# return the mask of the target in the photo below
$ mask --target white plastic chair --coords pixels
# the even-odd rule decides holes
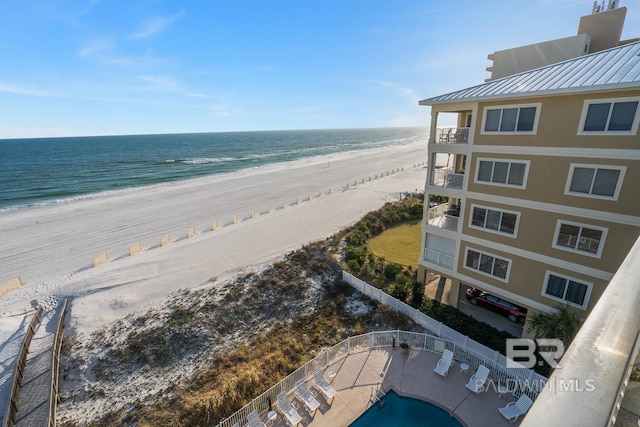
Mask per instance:
[[[515,402],[508,403],[505,407],[498,408],[499,412],[509,421],[513,423],[518,419],[520,415],[524,415],[528,410],[531,406],[533,402],[529,397],[523,394],[519,399]]]
[[[247,418],[249,426],[250,427],[266,427],[266,425],[260,420],[259,415],[256,410],[253,410],[252,412],[248,414]]]
[[[313,372],[314,382],[314,386],[323,393],[326,399],[331,399],[335,396],[337,392],[325,379],[321,370],[317,368],[317,370]]]
[[[449,369],[453,363],[453,352],[444,348],[440,361],[439,359],[433,372],[435,372],[444,377],[446,377],[448,373]]]
[[[291,403],[288,398],[286,393],[284,392],[279,393],[277,397],[278,405],[280,411],[285,417],[291,426],[295,426],[300,423],[302,419],[295,408]]]
[[[296,391],[298,396],[303,402],[309,411],[312,412],[316,410],[320,405],[315,397],[307,387],[304,379],[296,381]]]
[[[489,369],[483,365],[480,365],[476,373],[471,377],[469,381],[466,385],[467,388],[477,394],[483,391],[486,382],[488,378],[489,373]]]

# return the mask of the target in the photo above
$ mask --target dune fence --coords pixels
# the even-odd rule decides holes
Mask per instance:
[[[93,264],[94,268],[106,262],[109,258],[109,257],[106,251],[105,251],[93,259]]]
[[[142,246],[140,242],[137,242],[137,243],[130,247],[129,250],[129,255],[132,256],[138,253],[142,250]]]
[[[297,205],[330,195],[337,191],[345,191],[398,172],[405,171],[405,167],[400,167],[353,180],[353,181],[346,182],[346,186],[340,186],[336,189],[330,187],[326,190],[320,190],[314,189],[303,195],[296,196],[295,199],[282,200],[280,205],[277,209],[271,204],[266,205],[266,210],[256,209],[251,209],[248,217],[243,218],[238,215],[233,215],[230,222],[221,223],[215,218],[203,231],[209,230],[212,231],[231,225],[238,224],[246,220],[257,218],[263,215],[272,213],[278,210],[283,210],[288,207]],[[23,286],[22,278],[18,277],[0,286],[0,297],[11,291]],[[93,259],[92,267],[96,268],[110,260],[109,254],[105,251]],[[142,245],[139,241],[127,249],[130,257],[143,251]],[[187,229],[186,236],[187,239],[196,237],[200,234],[195,225]],[[160,247],[166,246],[171,242],[171,238],[170,234],[165,234],[160,241]],[[413,168],[421,167],[427,163],[425,162],[413,164]]]
[[[0,285],[0,297],[4,296],[10,292],[23,286],[25,284],[20,276],[17,277],[4,284]]]

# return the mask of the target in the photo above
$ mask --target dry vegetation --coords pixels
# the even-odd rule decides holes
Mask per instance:
[[[62,401],[59,407],[58,422],[62,426],[170,425],[174,426],[211,425],[230,415],[323,350],[350,336],[373,330],[401,329],[422,330],[409,321],[375,302],[362,297],[340,279],[341,267],[335,254],[341,253],[343,232],[325,241],[310,245],[290,254],[259,272],[250,273],[221,284],[214,280],[197,290],[181,291],[171,296],[165,304],[128,317],[87,337],[80,336],[67,339],[62,352]]]

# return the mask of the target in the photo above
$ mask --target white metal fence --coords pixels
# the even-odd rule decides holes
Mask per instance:
[[[405,342],[415,349],[441,353],[445,348],[453,351],[455,360],[466,363],[475,370],[481,363],[491,370],[490,379],[496,383],[507,386],[515,395],[525,394],[535,400],[540,390],[546,382],[546,378],[529,369],[507,369],[505,357],[498,352],[487,348],[402,302],[356,278],[348,273],[343,272],[343,280],[364,294],[404,314],[433,333],[429,334],[396,330],[390,331],[373,332],[349,338],[321,353],[232,415],[218,424],[218,427],[229,427],[246,424],[248,414],[255,409],[259,413],[275,408],[278,394],[283,391],[288,393],[295,389],[295,382],[301,379],[308,380],[315,369],[323,369],[353,353],[383,347],[391,347],[395,344]]]
[[[507,369],[507,359],[504,355],[477,342],[410,306],[392,297],[381,290],[370,285],[343,270],[342,277],[343,281],[355,288],[363,294],[375,299],[399,312],[401,312],[418,324],[422,326],[438,337],[450,344],[446,347],[454,352],[456,360],[467,363],[475,370],[481,363],[491,370],[491,378],[498,383],[505,385],[511,390],[515,387],[516,395],[527,394],[530,398],[535,399],[540,391],[545,386],[547,378],[530,369],[522,368],[512,368],[513,364]],[[434,350],[433,348],[421,347],[427,350]]]

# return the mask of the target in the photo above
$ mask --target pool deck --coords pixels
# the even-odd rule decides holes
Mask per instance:
[[[312,389],[321,407],[310,414],[293,392],[288,396],[302,417],[301,426],[328,426],[332,427],[347,426],[356,419],[376,401],[376,394],[394,389],[398,394],[431,402],[446,410],[466,427],[485,426],[511,426],[518,425],[521,418],[515,423],[510,423],[498,412],[499,408],[516,399],[509,394],[499,397],[498,393],[490,386],[488,391],[476,395],[465,387],[474,371],[462,373],[458,361],[451,367],[447,377],[442,377],[432,371],[441,355],[429,351],[411,350],[407,355],[399,348],[382,348],[354,353],[326,368],[324,372],[325,377],[337,391],[337,395],[328,402],[322,394]],[[276,420],[267,420],[267,414],[262,412],[261,417],[266,425],[281,426],[288,425],[282,414],[278,413]],[[329,375],[330,371],[336,374],[332,379]]]

